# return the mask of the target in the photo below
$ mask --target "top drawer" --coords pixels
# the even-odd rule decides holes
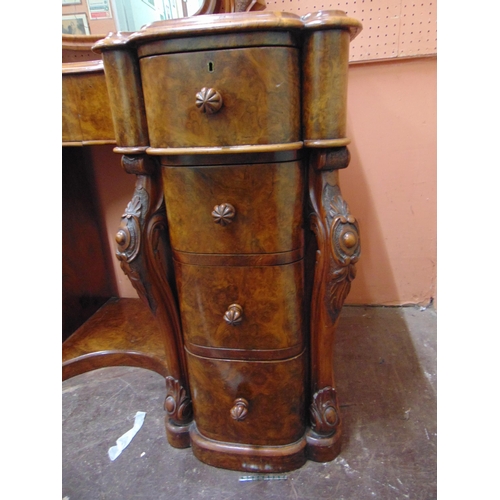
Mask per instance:
[[[215,147],[237,145],[260,145],[290,143],[300,141],[300,80],[298,48],[278,47],[256,47],[168,54],[145,57],[140,60],[140,65],[151,148]],[[201,105],[203,101],[202,89],[212,89],[206,97],[211,101],[205,106]],[[222,102],[220,110],[215,102]]]

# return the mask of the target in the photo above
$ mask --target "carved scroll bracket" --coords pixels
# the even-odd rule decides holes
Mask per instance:
[[[328,208],[326,214],[326,220],[329,230],[330,260],[329,265],[331,278],[328,284],[328,292],[330,307],[330,312],[335,318],[339,313],[350,290],[351,284],[356,275],[355,263],[359,260],[360,252],[359,224],[349,211],[348,205],[343,199],[338,185],[333,186],[326,184],[323,191],[323,206]]]
[[[131,173],[137,176],[134,194],[124,211],[116,237],[117,248],[116,253],[122,269],[129,278],[141,299],[148,305],[159,324],[164,342],[167,369],[170,376],[166,378],[167,392],[165,408],[173,426],[187,425],[192,417],[191,400],[189,394],[185,355],[183,348],[180,317],[175,293],[173,269],[162,183],[159,166],[156,159],[143,155],[133,155],[122,156],[122,165],[126,172]],[[174,439],[184,443],[185,439],[178,437]]]
[[[311,210],[309,215],[310,227],[315,237],[315,256],[314,281],[312,285],[310,315],[311,361],[311,393],[314,394],[311,404],[311,427],[316,433],[325,435],[331,434],[340,421],[336,399],[333,363],[334,338],[339,316],[345,300],[350,290],[352,281],[356,275],[356,264],[359,259],[361,250],[358,223],[343,198],[338,183],[338,169],[320,169],[316,163],[320,158],[316,155],[311,155],[309,167],[309,198]]]
[[[336,320],[350,289],[351,283],[356,275],[356,263],[359,259],[361,250],[358,223],[355,217],[351,214],[348,206],[342,196],[338,182],[338,171],[318,171],[311,166],[309,174],[310,200],[312,209],[310,215],[310,226],[316,237],[317,247],[316,265],[314,283],[314,292],[317,299],[324,303],[332,322]]]

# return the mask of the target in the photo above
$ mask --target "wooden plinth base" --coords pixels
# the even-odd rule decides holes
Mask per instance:
[[[339,454],[341,450],[341,429],[339,427],[334,435],[325,437],[319,435],[310,429],[309,428],[306,434],[307,448],[307,459],[317,462],[326,462],[334,460]]]
[[[249,472],[272,473],[291,471],[300,468],[306,461],[306,442],[304,438],[290,445],[278,446],[260,446],[218,442],[207,438],[201,435],[193,422],[190,429],[191,446],[194,454],[200,461],[213,466],[228,469]]]
[[[308,460],[319,462],[327,462],[333,460],[341,452],[341,433],[339,428],[333,436],[325,437],[319,436],[309,428],[303,438],[292,444],[281,446],[257,446],[220,442],[209,439],[200,434],[194,422],[190,428],[190,439],[194,454],[200,461],[216,467],[247,472],[272,473],[286,472],[300,468]]]
[[[165,417],[165,425],[167,437],[168,442],[172,447],[181,449],[191,447],[190,433],[190,429],[191,423],[186,425],[180,426],[171,423],[168,414]]]

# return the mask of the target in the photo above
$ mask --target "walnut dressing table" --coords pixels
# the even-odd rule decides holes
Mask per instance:
[[[308,459],[325,462],[339,454],[341,426],[333,370],[333,341],[339,315],[352,281],[360,251],[358,226],[341,195],[338,170],[347,167],[346,102],[349,43],[361,29],[360,23],[339,11],[325,11],[301,17],[264,11],[255,13],[217,14],[151,24],[133,34],[111,34],[92,48],[102,56],[116,143],[115,152],[121,154],[123,169],[137,176],[136,189],[124,212],[116,237],[118,260],[139,294],[157,320],[165,346],[167,396],[165,401],[167,438],[173,447],[191,447],[199,460],[215,466],[244,471],[280,472],[299,468]]]

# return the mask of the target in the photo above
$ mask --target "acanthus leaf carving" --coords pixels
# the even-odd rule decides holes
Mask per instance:
[[[178,380],[171,376],[167,376],[166,381],[167,393],[164,405],[165,410],[171,419],[176,423],[180,425],[190,420],[192,413],[192,403],[185,389]]]
[[[128,204],[123,215],[121,216],[130,219],[131,217],[135,217],[139,218],[141,215],[141,207],[142,209],[141,199],[136,193]]]
[[[336,392],[332,387],[325,387],[314,394],[311,406],[310,405],[311,428],[317,433],[323,435],[330,435],[334,433],[340,422]]]
[[[337,315],[340,311],[351,287],[351,283],[356,275],[355,263],[359,260],[360,252],[360,243],[358,223],[349,210],[348,205],[342,197],[340,189],[337,185],[333,186],[327,183],[324,188],[323,195],[323,206],[328,208],[326,212],[326,221],[329,228],[329,240],[331,256],[330,265],[330,278],[328,286],[328,295],[332,314]]]

